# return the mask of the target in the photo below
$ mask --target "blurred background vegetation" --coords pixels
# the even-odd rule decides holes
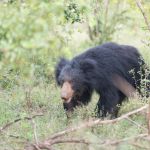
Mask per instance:
[[[142,15],[137,6],[134,0],[62,0],[1,0],[0,3],[0,126],[16,118],[33,114],[39,112],[46,112],[45,118],[37,120],[37,125],[39,130],[39,137],[43,138],[45,136],[65,128],[67,125],[67,120],[60,100],[59,99],[59,89],[56,87],[54,79],[54,67],[60,57],[65,57],[69,59],[76,55],[93,46],[101,44],[108,41],[112,41],[122,44],[128,44],[138,48],[148,64],[150,64],[150,33],[148,30]],[[22,149],[22,145],[16,145],[15,141],[9,138],[10,133],[25,137],[29,140],[33,141],[33,136],[31,124],[27,122],[22,122],[7,130],[7,133],[0,137],[1,150]],[[126,135],[130,134],[130,130],[135,128],[129,124],[121,122],[121,124],[114,126],[113,130],[110,126],[95,130],[92,133],[86,132],[85,136],[91,138],[91,133],[94,139],[97,139],[97,133],[101,132],[100,138],[111,137],[111,133],[116,137],[124,137],[124,130],[130,129]],[[76,112],[72,123],[76,122],[81,119],[91,116],[93,108],[92,104],[88,108],[89,112],[83,113],[86,109],[84,108]],[[142,3],[144,10],[150,22],[150,0],[143,0]],[[143,124],[143,118],[139,117],[139,123]],[[142,131],[136,128],[135,134]],[[140,105],[131,104],[131,108]],[[124,144],[122,149],[129,149],[130,147],[125,147]],[[81,147],[75,147],[75,149],[83,149],[82,145]]]

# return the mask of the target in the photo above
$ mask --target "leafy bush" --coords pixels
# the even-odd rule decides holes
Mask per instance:
[[[8,66],[11,66],[13,70],[19,70],[23,74],[27,75],[31,75],[35,74],[38,76],[48,76],[52,73],[55,62],[57,57],[63,55],[67,55],[64,49],[67,49],[66,42],[64,36],[65,34],[61,28],[60,28],[63,24],[64,20],[64,16],[63,14],[64,10],[63,3],[58,1],[53,2],[47,1],[39,1],[41,0],[33,1],[29,1],[23,2],[19,1],[12,1],[8,3],[0,3],[0,61],[1,59],[0,66],[1,69]],[[57,20],[56,18],[57,15]]]

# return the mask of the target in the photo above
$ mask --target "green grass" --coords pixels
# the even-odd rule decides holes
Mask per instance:
[[[37,136],[39,140],[45,139],[55,133],[66,129],[67,128],[76,126],[84,121],[86,121],[93,118],[94,110],[96,103],[98,99],[98,95],[94,94],[91,102],[88,106],[81,108],[77,108],[72,115],[72,117],[68,120],[63,109],[59,94],[60,89],[56,87],[54,81],[48,84],[46,82],[42,81],[37,84],[36,79],[30,79],[30,82],[24,82],[26,81],[19,78],[17,84],[10,88],[1,89],[0,100],[1,103],[0,108],[0,127],[18,118],[22,118],[31,116],[36,114],[43,113],[44,115],[34,119],[37,129]],[[138,127],[129,121],[125,119],[121,121],[114,124],[102,125],[80,130],[74,133],[70,133],[67,137],[79,138],[83,138],[90,141],[94,143],[100,143],[105,140],[115,140],[125,138],[132,137],[145,132],[144,129]],[[21,121],[12,125],[6,129],[1,133],[0,138],[0,142],[1,150],[10,149],[24,149],[24,144],[22,142],[27,140],[31,142],[35,142],[34,139],[33,126],[31,120],[21,120]],[[134,100],[130,100],[122,105],[119,115],[121,115],[142,106],[146,103],[138,99]],[[102,146],[94,144],[88,146],[81,144],[71,144],[72,150],[87,149],[112,149],[116,147],[113,146]],[[131,117],[136,123],[146,128],[146,120],[144,114],[138,114]],[[137,148],[126,142],[117,145],[116,148],[119,149],[128,150],[130,149],[133,150]],[[70,149],[70,144],[60,144],[53,146],[57,149]],[[149,145],[147,141],[143,145],[148,147]],[[143,140],[138,140],[138,143],[143,143]],[[20,137],[18,138],[12,137],[11,135]]]
[[[64,130],[70,127],[74,127],[84,122],[89,120],[94,119],[94,111],[97,101],[99,97],[95,92],[93,95],[92,100],[89,105],[84,107],[75,109],[70,119],[67,119],[60,97],[60,89],[57,87],[53,78],[48,82],[46,78],[29,77],[25,77],[20,74],[16,74],[15,72],[9,72],[5,71],[1,73],[1,77],[0,81],[1,85],[0,94],[0,127],[6,126],[6,124],[19,118],[30,117],[36,114],[43,114],[43,116],[37,117],[34,120],[36,125],[36,129],[38,140],[41,141],[60,131]],[[96,143],[102,143],[105,141],[111,141],[123,139],[133,137],[146,132],[145,129],[147,129],[147,123],[145,115],[143,113],[139,113],[129,117],[140,126],[137,126],[132,122],[126,119],[113,124],[103,125],[98,125],[90,128],[82,129],[73,133],[68,134],[66,137],[80,139],[85,139],[91,142]],[[22,120],[13,124],[2,132],[0,134],[0,144],[1,150],[19,150],[24,149],[26,143],[31,142],[35,143],[34,137],[33,124],[31,120]],[[150,144],[146,141],[142,139],[139,139],[135,141],[130,141],[122,142],[114,146],[109,145],[105,146],[101,144],[94,144],[88,145],[82,144],[58,144],[52,147],[58,150],[64,149],[69,150],[71,145],[71,149],[75,150],[88,149],[97,150],[101,149],[107,150],[107,149],[130,150],[134,150],[141,149],[135,146],[130,143],[137,143],[142,146],[150,148]],[[148,102],[147,99],[136,97],[133,99],[131,99],[123,103],[119,112],[119,116],[131,111],[144,105]]]

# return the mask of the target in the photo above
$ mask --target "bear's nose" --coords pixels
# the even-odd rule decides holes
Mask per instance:
[[[71,99],[71,97],[67,97],[69,96],[65,94],[61,94],[61,98],[64,102],[65,103],[70,103]]]
[[[65,101],[69,100],[68,99],[66,95],[65,94],[61,94],[61,99]]]
[[[61,93],[61,99],[63,99],[65,103],[66,103],[70,102],[71,98],[72,98],[73,94],[74,91],[73,91],[70,83],[68,82],[64,82],[62,86]]]

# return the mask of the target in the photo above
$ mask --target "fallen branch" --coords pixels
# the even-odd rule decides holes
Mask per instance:
[[[34,118],[41,116],[43,116],[43,114],[36,114],[31,117],[25,117],[16,119],[6,124],[2,127],[0,127],[0,132],[1,132],[9,127],[14,124],[20,121],[25,120],[32,120]]]
[[[58,139],[51,142],[51,145],[63,143],[80,143],[88,145],[93,144],[97,144],[103,147],[103,146],[112,145],[116,145],[123,142],[127,141],[134,140],[145,137],[149,136],[148,135],[147,133],[143,134],[140,134],[133,137],[126,138],[118,140],[113,141],[109,141],[105,140],[107,141],[97,142],[90,142],[83,139],[79,140],[73,139],[61,139],[63,140]],[[47,141],[48,144],[50,141]]]
[[[57,133],[53,135],[49,138],[43,141],[44,142],[40,142],[37,144],[31,144],[30,147],[34,148],[31,150],[43,149],[51,150],[51,146],[55,144],[62,143],[77,143],[90,144],[99,144],[101,146],[111,145],[115,145],[115,144],[129,140],[134,139],[140,138],[148,136],[148,134],[141,134],[135,137],[128,138],[115,141],[107,142],[102,142],[105,144],[97,143],[92,143],[85,140],[68,139],[60,139],[60,137],[64,136],[72,132],[74,132],[81,129],[91,127],[97,125],[110,124],[115,123],[119,121],[127,118],[132,115],[142,111],[148,108],[148,105],[146,105],[142,107],[132,111],[117,118],[113,120],[103,120],[99,119],[86,122],[76,127],[71,128]],[[30,149],[25,149],[28,150]]]
[[[117,118],[112,120],[103,120],[99,119],[92,121],[86,122],[76,127],[65,130],[57,133],[50,137],[49,139],[55,139],[62,136],[67,134],[71,132],[73,132],[79,130],[83,128],[86,128],[91,127],[96,125],[109,124],[115,123],[126,118],[127,118],[127,117],[142,111],[146,109],[147,109],[148,105],[146,105],[142,107],[132,111]]]
[[[109,145],[117,145],[121,143],[130,141],[129,144],[132,141],[146,137],[148,137],[148,136],[147,132],[146,134],[140,134],[136,136],[122,139],[113,141],[108,141],[108,140],[100,142],[90,142],[86,140],[82,139],[70,139],[72,138],[68,139],[58,139],[50,141],[47,141],[47,140],[41,143],[40,142],[37,146],[36,144],[30,145],[30,149],[28,148],[24,149],[27,150],[39,150],[41,149],[52,150],[51,147],[51,146],[55,144],[68,143],[72,144],[74,143],[78,144],[93,145],[99,145],[99,147],[105,147]]]
[[[50,148],[52,145],[64,143],[70,143],[83,144],[87,145],[94,144],[99,144],[97,143],[93,143],[88,141],[84,139],[74,139],[71,138],[67,139],[60,139],[49,141],[45,141],[41,143],[38,144],[38,147],[41,149],[48,147]]]

